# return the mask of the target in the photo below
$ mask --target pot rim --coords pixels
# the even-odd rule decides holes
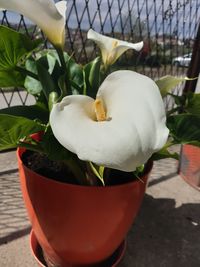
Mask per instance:
[[[18,147],[16,152],[17,154],[17,158],[19,165],[23,166],[24,169],[30,173],[35,174],[42,179],[47,181],[47,182],[61,185],[73,188],[81,188],[85,190],[91,190],[91,188],[98,190],[107,190],[110,188],[121,188],[129,186],[133,184],[136,184],[141,183],[141,180],[144,176],[145,177],[149,175],[153,167],[153,161],[148,161],[146,167],[146,169],[141,179],[134,179],[135,180],[122,184],[111,185],[105,186],[95,186],[97,185],[92,186],[82,185],[66,183],[51,179],[50,179],[47,177],[37,173],[26,166],[23,162],[21,158],[22,154],[26,151],[26,148],[20,147]]]

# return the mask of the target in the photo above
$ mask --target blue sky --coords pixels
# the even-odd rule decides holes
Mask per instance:
[[[142,0],[138,1],[132,0],[127,1],[121,0],[117,1],[111,0],[75,0],[77,9],[76,10],[73,4],[74,0],[68,0],[68,26],[74,28],[78,27],[77,18],[81,21],[80,28],[87,30],[91,27],[88,18],[88,11],[93,24],[93,28],[97,31],[111,32],[111,24],[115,25],[115,30],[120,31],[120,27],[121,23],[119,13],[119,8],[123,17],[126,17],[128,13],[128,2],[130,8],[137,18],[138,11],[140,13],[141,20],[149,25],[149,29],[152,35],[156,33],[161,34],[164,32],[168,33],[177,31],[180,38],[184,37],[192,37],[196,31],[197,25],[200,21],[200,0],[155,0],[155,5],[153,4],[154,0]],[[20,16],[14,13],[9,12],[8,17],[9,21],[14,22],[20,21]],[[103,28],[99,27],[102,21],[104,23]],[[157,16],[156,18],[157,22],[155,25],[155,13]],[[165,20],[163,20],[163,15],[166,14]],[[0,12],[0,20],[2,17],[2,12]],[[108,12],[109,8],[110,3],[110,13]],[[25,20],[29,23],[31,21]],[[102,3],[99,6],[98,3]],[[157,25],[157,28],[154,26]]]

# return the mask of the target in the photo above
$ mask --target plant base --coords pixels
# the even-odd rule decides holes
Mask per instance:
[[[87,265],[87,267],[113,267],[117,267],[120,262],[122,259],[125,251],[126,245],[126,241],[123,241],[121,244],[113,254],[108,258],[102,262],[99,263],[94,265]],[[40,267],[48,267],[47,263],[46,262],[41,248],[39,244],[33,231],[33,229],[30,234],[30,244],[32,253],[36,261]],[[67,264],[63,267],[86,267],[85,265],[73,265],[69,264],[65,263]],[[49,266],[54,267],[61,267],[63,266],[57,266],[49,265]]]

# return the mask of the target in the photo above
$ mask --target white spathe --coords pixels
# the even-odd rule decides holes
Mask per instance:
[[[46,35],[50,42],[56,46],[64,47],[65,38],[65,25],[66,17],[67,1],[61,1],[55,4],[53,0],[0,0],[0,8],[16,12],[22,14],[31,20],[39,26]]]
[[[134,43],[130,43],[125,41],[121,41],[117,39],[106,36],[103,35],[98,33],[91,29],[90,29],[87,34],[87,38],[92,40],[97,44],[101,51],[102,57],[102,59],[105,65],[112,65],[123,53],[129,49],[133,49],[137,51],[139,51],[141,50],[143,46],[143,42]]]
[[[167,139],[169,131],[165,125],[166,119],[163,102],[158,87],[150,78],[132,71],[123,70],[114,72],[105,79],[98,91],[97,97],[103,101],[107,115],[107,121],[97,122],[94,110],[94,99],[83,95],[74,95],[65,97],[61,102],[54,105],[50,115],[50,124],[54,134],[58,141],[66,148],[77,155],[81,160],[88,161],[108,167],[125,171],[134,171],[136,167],[146,162],[154,152],[162,148]]]

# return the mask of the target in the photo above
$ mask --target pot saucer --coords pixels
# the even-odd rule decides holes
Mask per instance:
[[[126,241],[124,240],[112,255],[104,261],[97,264],[87,266],[88,267],[117,267],[124,255],[126,247]],[[33,230],[32,230],[30,234],[30,243],[31,251],[36,261],[40,267],[47,267],[47,266],[44,259],[42,254],[42,250],[37,240]],[[82,265],[82,267],[87,267],[85,266],[87,265]],[[80,266],[75,265],[74,267],[78,267]],[[71,267],[73,267],[72,265],[68,266]]]

